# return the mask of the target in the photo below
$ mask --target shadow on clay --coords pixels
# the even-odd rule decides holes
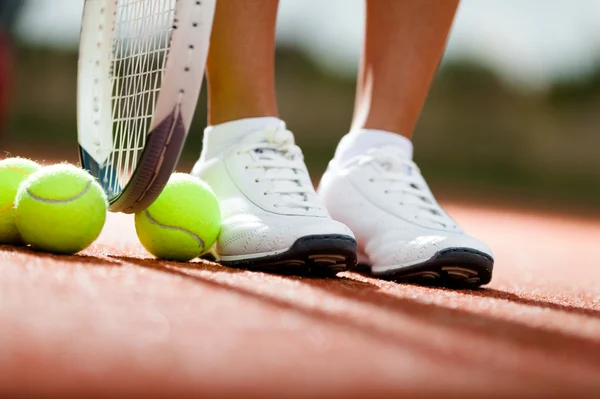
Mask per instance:
[[[232,273],[255,273],[221,266],[206,261],[186,263],[114,256],[120,261],[182,277],[213,288],[238,294],[288,312],[294,312],[322,323],[336,326],[392,346],[411,351],[415,351],[437,362],[443,362],[454,366],[461,364],[470,367],[483,367],[522,377],[523,371],[490,363],[486,356],[481,357],[471,351],[449,351],[432,344],[428,339],[408,330],[393,328],[385,323],[351,315],[352,302],[376,307],[390,312],[390,318],[399,317],[413,321],[418,325],[436,329],[451,334],[488,340],[491,346],[495,343],[508,343],[514,347],[546,353],[551,353],[559,358],[574,359],[587,366],[597,368],[600,355],[600,342],[575,335],[541,327],[535,327],[489,314],[481,314],[462,309],[455,309],[390,294],[375,284],[344,276],[335,278],[317,279],[292,276],[278,276],[282,278],[294,280],[330,295],[348,300],[348,311],[336,312],[286,299],[274,290],[270,293],[256,291],[233,282],[219,281],[193,272],[199,270]],[[460,291],[466,295],[474,291]]]
[[[86,254],[76,254],[72,255],[51,253],[35,249],[29,246],[0,245],[0,251],[5,252],[10,252],[35,255],[42,263],[44,259],[50,259],[58,262],[71,263],[83,263],[88,264],[91,266],[120,266],[122,263],[115,259],[114,260]]]

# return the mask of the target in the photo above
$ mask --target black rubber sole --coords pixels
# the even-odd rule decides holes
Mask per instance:
[[[379,278],[423,285],[432,285],[453,288],[472,288],[487,284],[491,281],[494,259],[487,254],[473,249],[461,248],[448,248],[438,252],[430,259],[422,263],[383,273],[372,273]]]
[[[357,262],[357,243],[353,238],[343,235],[312,235],[299,238],[288,250],[282,253],[255,259],[250,259],[231,261],[217,261],[222,265],[230,267],[258,271],[264,271],[277,274],[300,275],[331,276],[355,266]]]

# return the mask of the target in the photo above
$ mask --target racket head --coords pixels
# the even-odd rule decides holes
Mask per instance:
[[[107,194],[110,210],[114,212],[134,213],[145,209],[158,197],[176,166],[191,124],[204,73],[216,0],[86,0],[82,22],[78,75],[78,133],[79,151],[82,167],[95,176]]]

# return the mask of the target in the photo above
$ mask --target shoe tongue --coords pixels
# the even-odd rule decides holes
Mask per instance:
[[[246,135],[242,140],[243,143],[256,144],[255,156],[260,159],[271,159],[279,157],[287,159],[284,154],[288,146],[294,144],[294,139],[292,134],[286,131],[279,131],[277,127],[273,127],[268,129],[253,132]],[[282,148],[271,148],[272,145],[280,145]],[[261,148],[260,144],[265,144],[265,146]]]
[[[218,156],[224,151],[241,143],[255,143],[264,140],[264,136],[259,133],[268,129],[275,130],[280,129],[285,130],[285,122],[275,117],[260,117],[258,118],[251,118],[227,122],[212,126],[207,127],[204,132],[202,155],[206,159]]]
[[[247,143],[254,143],[256,144],[265,143],[265,148],[257,147],[254,152],[256,158],[264,160],[282,160],[293,161],[285,156],[285,150],[294,145],[294,139],[293,134],[285,130],[274,128],[248,134],[242,142]],[[294,189],[303,186],[295,179],[297,174],[292,168],[274,168],[266,168],[265,172],[268,177],[273,178],[272,183],[273,188],[278,190]],[[293,193],[294,194],[280,194],[281,198],[290,200],[301,201],[306,200],[305,195]],[[266,145],[271,145],[273,144],[281,144],[281,149],[269,148]],[[298,175],[298,180],[302,180],[304,176]]]
[[[408,162],[403,161],[412,161],[408,155],[403,148],[396,146],[385,146],[377,149],[377,152],[384,155],[380,165],[388,172],[399,172],[407,174],[412,176],[413,169]]]
[[[295,143],[294,137],[292,133],[286,130],[284,122],[279,125],[273,125],[248,133],[239,139],[242,143],[253,144],[265,143],[266,144],[272,144],[284,146],[285,145],[294,145]]]
[[[410,160],[410,158],[403,148],[402,148],[398,146],[391,146],[386,146],[380,147],[376,150],[381,153],[388,155],[391,157],[399,158],[403,160]]]
[[[293,172],[289,169],[275,168],[271,168],[267,170],[267,175],[272,178],[275,178],[272,182],[273,188],[284,191],[287,189],[294,189],[300,187],[301,185],[297,180],[293,180],[294,177],[292,177]],[[303,201],[306,197],[302,194],[296,193],[291,193],[289,194],[280,194],[281,197],[286,199],[299,201]],[[282,180],[277,179],[278,177],[283,178]]]

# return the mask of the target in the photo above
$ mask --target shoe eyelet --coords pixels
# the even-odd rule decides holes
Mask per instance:
[[[255,179],[255,183],[259,183],[259,179]]]
[[[367,181],[372,182],[376,181],[372,178],[371,178]]]
[[[389,194],[389,190],[385,190],[384,193],[385,194]]]

